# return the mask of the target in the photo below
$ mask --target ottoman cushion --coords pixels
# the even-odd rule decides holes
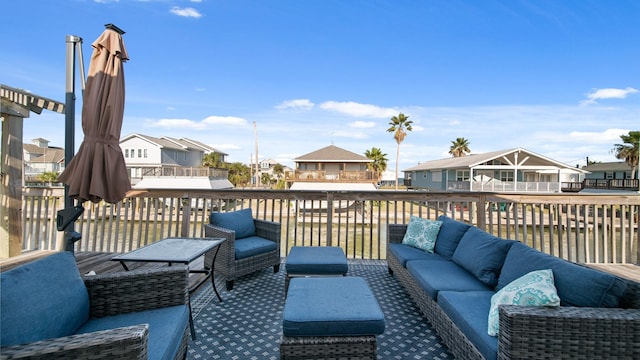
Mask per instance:
[[[364,279],[357,277],[330,277],[326,278],[293,278],[290,283],[288,296],[285,302],[283,313],[283,336],[351,336],[374,335],[383,334],[385,327],[385,320],[384,315],[376,299]]]
[[[286,260],[285,268],[288,275],[345,275],[348,271],[348,266],[346,257],[344,251],[339,247],[322,247],[300,246],[293,246]]]

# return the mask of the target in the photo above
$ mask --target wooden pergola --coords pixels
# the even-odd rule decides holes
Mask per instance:
[[[23,155],[23,119],[30,117],[31,112],[41,114],[43,110],[47,110],[62,114],[65,114],[65,104],[57,101],[33,94],[27,91],[0,84],[0,96],[1,100],[0,109],[2,120],[1,157],[2,155],[1,174],[2,184],[0,188],[0,217],[1,221],[0,230],[0,259],[4,259],[22,254],[22,223]]]

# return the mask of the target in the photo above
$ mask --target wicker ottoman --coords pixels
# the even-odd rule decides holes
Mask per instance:
[[[338,358],[359,359],[376,359],[377,350],[376,335],[383,334],[385,327],[385,320],[383,312],[365,280],[359,277],[311,277],[291,279],[289,291],[283,310],[283,335],[280,345],[280,359],[334,359]]]
[[[293,246],[289,254],[286,259],[285,266],[286,275],[285,282],[285,294],[289,285],[290,279],[294,277],[333,276],[344,276],[348,271],[348,265],[345,253],[341,247],[322,247],[300,246]]]

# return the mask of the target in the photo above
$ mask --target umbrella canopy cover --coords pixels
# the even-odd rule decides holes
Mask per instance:
[[[122,200],[131,188],[123,155],[119,143],[124,111],[125,89],[123,62],[129,59],[121,34],[111,29],[106,29],[92,45],[93,49],[83,101],[82,116],[82,124],[84,138],[77,152],[58,179],[69,186],[69,197],[83,201],[97,202],[104,200],[109,203],[116,203]]]

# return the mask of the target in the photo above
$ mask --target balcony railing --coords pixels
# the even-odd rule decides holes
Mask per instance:
[[[85,212],[75,224],[75,229],[83,235],[76,245],[76,251],[126,252],[169,236],[201,237],[210,211],[229,211],[251,207],[255,217],[280,222],[282,226],[282,255],[286,256],[293,245],[321,246],[330,245],[343,247],[350,258],[371,259],[386,259],[386,225],[394,223],[408,223],[411,215],[434,219],[443,214],[475,225],[500,237],[522,241],[539,250],[571,261],[587,263],[623,263],[638,264],[639,246],[638,215],[640,211],[640,195],[505,194],[473,192],[371,191],[212,190],[186,191],[151,190],[132,194],[116,205],[85,203]],[[55,226],[55,213],[63,207],[63,195],[60,189],[26,189],[24,194],[22,233],[24,251],[60,248],[61,236]]]
[[[379,172],[373,171],[335,171],[313,170],[294,170],[296,171],[286,173],[285,176],[286,181],[291,182],[299,181],[300,182],[369,182],[374,183],[378,181],[379,177]]]

